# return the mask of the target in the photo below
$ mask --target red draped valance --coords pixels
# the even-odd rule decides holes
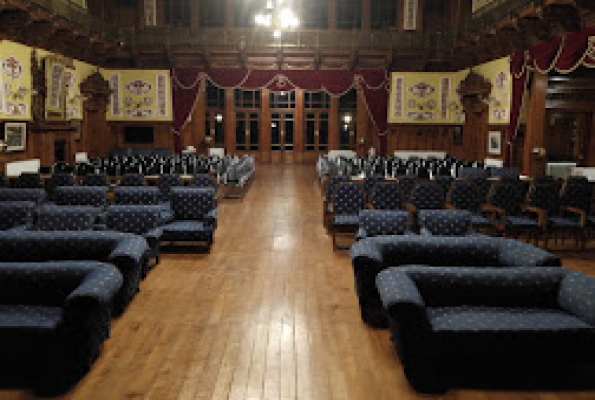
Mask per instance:
[[[197,97],[198,91],[205,88],[207,80],[221,88],[236,88],[249,90],[262,89],[266,88],[273,91],[290,91],[297,88],[309,91],[324,91],[334,96],[339,96],[358,86],[362,89],[368,112],[379,134],[380,151],[383,155],[386,151],[387,114],[389,91],[389,80],[387,72],[383,70],[348,71],[342,70],[255,70],[233,69],[174,68],[172,72],[173,104],[174,108],[174,128],[178,135],[187,123]]]
[[[512,141],[516,138],[524,96],[528,81],[530,72],[535,71],[539,73],[546,74],[553,70],[565,74],[570,73],[581,66],[595,69],[595,28],[590,28],[581,32],[569,34],[555,39],[549,42],[541,43],[527,50],[514,53],[511,58],[511,72],[513,79],[513,87],[510,124],[507,134],[505,158],[506,165],[510,164],[510,148]]]

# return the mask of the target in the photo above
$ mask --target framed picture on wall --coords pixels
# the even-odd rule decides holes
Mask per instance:
[[[502,151],[502,132],[500,131],[489,131],[488,136],[488,154],[495,155],[501,155]]]
[[[5,125],[4,140],[6,144],[6,152],[18,151],[22,151],[26,150],[26,123],[11,123],[7,122]]]
[[[453,129],[453,145],[456,146],[462,146],[463,144],[463,131],[462,126],[455,126]]]

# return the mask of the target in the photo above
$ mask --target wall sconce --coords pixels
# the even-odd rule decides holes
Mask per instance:
[[[215,119],[215,120],[217,123],[221,123],[223,120],[223,115],[221,114],[216,114]]]

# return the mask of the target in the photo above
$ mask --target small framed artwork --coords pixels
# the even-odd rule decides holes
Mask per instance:
[[[488,136],[488,154],[495,155],[501,155],[502,151],[502,132],[500,131],[489,131]]]
[[[4,140],[6,144],[6,152],[18,151],[22,151],[26,150],[26,131],[27,127],[26,123],[11,123],[7,122],[5,125]]]
[[[463,131],[462,126],[455,126],[453,129],[453,145],[456,146],[462,146],[463,144]]]

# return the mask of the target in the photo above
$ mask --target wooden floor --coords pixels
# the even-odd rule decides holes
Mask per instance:
[[[164,255],[161,262],[142,283],[141,291],[123,315],[113,323],[111,336],[90,373],[64,398],[80,400],[99,399],[394,399],[440,398],[449,399],[595,399],[595,392],[562,393],[453,390],[440,397],[418,396],[407,384],[387,332],[368,329],[360,320],[348,252],[332,252],[331,241],[322,227],[321,197],[314,166],[258,166],[255,182],[243,200],[224,201],[220,205],[220,221],[215,243],[209,255]],[[565,257],[565,265],[595,275],[595,253],[591,252],[574,257],[569,252]],[[33,396],[24,391],[2,391],[0,399],[24,399]]]

